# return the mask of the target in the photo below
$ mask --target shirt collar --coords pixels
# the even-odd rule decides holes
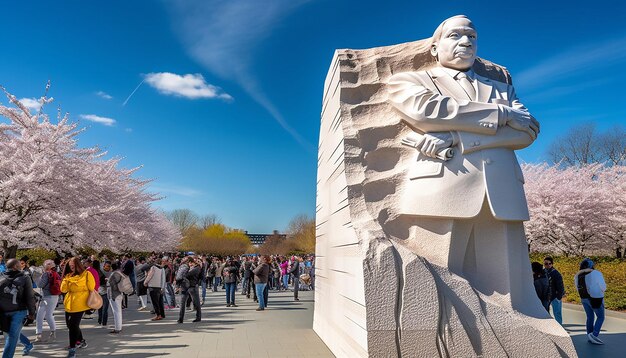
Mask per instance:
[[[445,67],[441,67],[441,68],[444,72],[448,74],[455,79],[456,79],[456,77],[461,71],[454,69]],[[469,71],[465,71],[466,76],[467,74],[468,79],[473,80],[475,79],[475,72],[471,69],[467,70]]]

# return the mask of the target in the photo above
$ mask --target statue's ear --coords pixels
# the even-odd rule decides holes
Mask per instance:
[[[433,57],[437,57],[437,43],[433,43],[431,46],[430,52]]]

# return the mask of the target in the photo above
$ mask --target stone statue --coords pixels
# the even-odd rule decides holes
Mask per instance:
[[[513,151],[531,145],[539,133],[539,124],[518,99],[505,68],[476,57],[477,31],[467,16],[455,16],[442,22],[431,39],[405,44],[359,51],[337,50],[325,84],[318,167],[318,223],[316,304],[314,329],[337,356],[421,357],[446,357],[577,356],[568,334],[546,313],[534,291],[523,224],[528,217],[521,170]]]

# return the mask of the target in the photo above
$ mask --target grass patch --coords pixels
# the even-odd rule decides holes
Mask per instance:
[[[611,257],[591,257],[595,264],[595,268],[602,273],[607,285],[607,289],[605,293],[605,308],[618,311],[626,311],[626,260],[618,259]],[[554,267],[561,273],[563,277],[566,294],[563,299],[564,302],[582,304],[574,283],[574,275],[578,272],[580,263],[583,258],[579,257],[563,257],[553,256],[554,260]],[[539,262],[543,264],[543,259],[547,254],[530,254],[530,260]]]

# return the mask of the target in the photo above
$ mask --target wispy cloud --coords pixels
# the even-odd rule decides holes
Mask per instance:
[[[590,74],[588,71],[593,69],[592,77],[596,78],[601,74],[600,70],[617,64],[623,64],[626,60],[626,51],[623,50],[626,46],[626,36],[602,42],[591,42],[574,48],[570,48],[560,53],[554,55],[515,76],[514,81],[516,87],[534,89],[547,86],[547,84],[556,82],[580,74]]]
[[[35,112],[39,111],[42,106],[42,105],[37,99],[33,98],[23,98],[18,101],[20,102],[26,107],[32,111]]]
[[[315,147],[303,138],[288,122],[268,97],[252,74],[251,68],[256,46],[269,35],[275,26],[290,13],[310,0],[276,0],[270,1],[248,0],[209,0],[194,3],[183,0],[174,0],[169,2],[172,12],[172,20],[188,53],[197,61],[214,74],[235,81],[258,103],[269,112],[274,119],[300,144],[308,150],[313,151]]]
[[[162,184],[160,185],[151,185],[150,188],[153,191],[159,193],[168,193],[188,197],[197,197],[203,195],[202,192],[195,189],[182,186],[166,184]]]
[[[97,91],[95,94],[99,97],[109,100],[113,98],[112,96],[107,93],[103,91]]]
[[[181,75],[165,72],[159,73],[150,73],[145,76],[145,83],[156,89],[161,93],[167,95],[171,95],[191,99],[208,98],[216,98],[229,101],[233,99],[229,94],[223,92],[220,88],[207,83],[201,74],[189,74]]]
[[[104,124],[102,125],[109,126],[113,126],[116,122],[117,121],[111,118],[105,117],[104,117],[92,114],[82,114],[81,113],[80,118],[97,123]]]

